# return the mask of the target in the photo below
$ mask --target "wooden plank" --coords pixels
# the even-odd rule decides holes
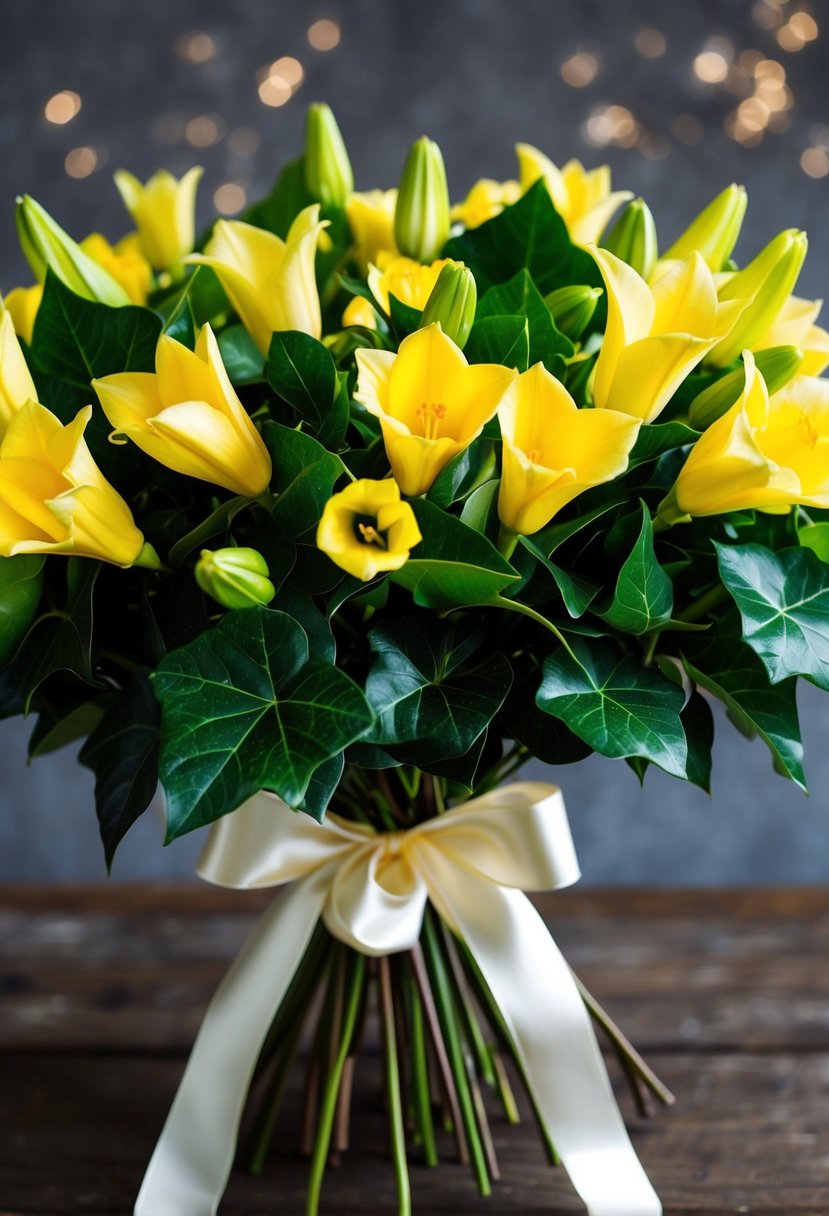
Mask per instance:
[[[678,1094],[678,1107],[647,1123],[630,1115],[635,1144],[665,1204],[666,1216],[747,1213],[765,1216],[825,1216],[829,1208],[829,1155],[826,1137],[829,1053],[812,1056],[677,1055],[662,1061],[666,1079]],[[27,1053],[5,1061],[0,1096],[0,1212],[46,1216],[126,1216],[182,1069],[180,1060],[65,1057]],[[548,1169],[529,1121],[514,1129],[497,1120],[493,1126],[504,1177],[489,1201],[478,1198],[468,1170],[453,1161],[448,1139],[443,1144],[447,1161],[436,1170],[414,1167],[415,1211],[425,1216],[575,1213],[582,1210],[562,1172]],[[356,1093],[354,1148],[326,1183],[323,1208],[327,1216],[365,1216],[366,1211],[396,1211],[391,1167],[386,1156],[386,1118],[379,1101],[379,1065],[372,1057],[360,1063]],[[308,1163],[294,1156],[299,1094],[294,1083],[279,1131],[278,1150],[261,1179],[235,1172],[222,1216],[299,1216]]]

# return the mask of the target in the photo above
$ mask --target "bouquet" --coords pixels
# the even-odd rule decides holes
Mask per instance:
[[[533,147],[518,145],[518,181],[481,180],[453,207],[439,148],[425,137],[412,146],[397,190],[356,192],[346,148],[330,109],[311,107],[304,153],[240,219],[217,219],[198,237],[193,219],[199,174],[115,177],[136,228],[114,246],[97,233],[76,243],[33,198],[18,200],[18,236],[38,283],[9,292],[0,319],[0,699],[2,714],[33,713],[32,756],[82,739],[107,862],[162,783],[168,840],[212,823],[202,875],[237,888],[289,883],[211,1004],[135,1212],[214,1212],[237,1148],[243,1163],[260,1170],[279,1116],[284,1081],[304,1043],[309,1063],[302,1143],[311,1160],[307,1211],[316,1213],[328,1154],[346,1147],[354,1062],[376,996],[400,1213],[410,1211],[408,1158],[434,1165],[451,1137],[485,1193],[498,1172],[488,1124],[494,1094],[509,1120],[518,1118],[512,1085],[526,1086],[544,1140],[596,1215],[660,1212],[627,1138],[590,1025],[608,1035],[639,1103],[671,1097],[566,966],[522,890],[563,885],[579,876],[560,793],[552,786],[508,781],[529,758],[564,765],[596,752],[625,761],[640,782],[652,766],[708,789],[715,700],[738,730],[764,741],[776,772],[805,788],[795,697],[797,676],[829,688],[829,381],[829,335],[815,324],[820,304],[792,295],[807,250],[804,232],[784,230],[740,269],[732,259],[747,203],[743,188],[729,185],[665,248],[645,201],[611,189],[609,170],[557,165]]]

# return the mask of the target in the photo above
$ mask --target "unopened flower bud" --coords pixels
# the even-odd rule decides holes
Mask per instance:
[[[574,342],[578,340],[584,332],[592,319],[599,299],[603,293],[601,288],[584,285],[571,285],[557,289],[545,297],[545,301],[552,314],[557,329]]]
[[[242,609],[270,603],[277,592],[268,577],[268,568],[264,558],[256,549],[231,547],[214,551],[202,550],[195,571],[196,581],[203,591],[227,609]]]
[[[347,198],[354,189],[354,176],[347,150],[339,127],[330,107],[323,103],[314,103],[309,107],[307,117],[304,168],[306,186],[313,199],[323,204],[343,208]]]
[[[80,247],[33,198],[27,195],[17,199],[16,224],[20,246],[36,278],[41,282],[45,280],[47,269],[51,270],[71,292],[86,299],[115,307],[130,304],[130,298],[122,286],[101,266],[85,253]]]
[[[634,269],[644,279],[648,279],[657,260],[657,237],[655,224],[651,211],[643,199],[637,198],[626,207],[610,231],[602,238],[601,245]]]
[[[424,136],[414,143],[407,158],[401,179],[396,206],[394,228],[396,243],[400,253],[424,263],[430,263],[439,256],[449,236],[450,224],[450,206],[444,162],[439,146]]]
[[[473,274],[464,264],[453,262],[443,267],[423,310],[420,328],[436,322],[440,323],[442,330],[461,350],[465,345],[474,321],[477,302],[477,288]]]
[[[713,273],[720,272],[725,266],[736,244],[741,228],[747,205],[747,195],[744,187],[733,183],[715,197],[694,220],[664,255],[664,259],[683,259],[696,251],[702,255]]]
[[[741,366],[722,377],[699,394],[693,401],[689,409],[689,424],[697,430],[704,430],[731,408],[740,396],[745,386],[745,368]],[[783,387],[796,375],[803,361],[803,352],[792,346],[780,346],[756,352],[755,363],[765,382],[770,396]]]

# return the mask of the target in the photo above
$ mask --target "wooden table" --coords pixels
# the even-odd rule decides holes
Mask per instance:
[[[648,892],[567,891],[541,901],[557,939],[578,973],[638,1045],[678,1097],[677,1106],[649,1121],[636,1117],[626,1094],[622,1099],[638,1150],[670,1216],[752,1213],[767,1216],[828,1216],[829,1193],[829,893],[820,891]],[[11,889],[0,897],[0,1216],[127,1216],[207,999],[268,897],[202,888],[102,887],[73,889]],[[467,1170],[450,1160],[437,1170],[414,1169],[415,1211],[420,1216],[582,1212],[565,1176],[546,1167],[530,1121],[517,1128],[495,1125],[503,1176],[491,1200],[479,1199]],[[340,1216],[396,1211],[374,1065],[370,1059],[357,1079],[356,1148],[326,1183],[322,1211]],[[300,1216],[306,1164],[294,1157],[292,1137],[287,1130],[263,1177],[235,1174],[221,1212],[238,1216]]]

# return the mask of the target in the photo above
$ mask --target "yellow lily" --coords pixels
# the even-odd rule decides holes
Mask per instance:
[[[37,392],[15,332],[11,314],[7,309],[0,306],[0,440],[14,415],[29,401],[37,401]]]
[[[381,251],[398,253],[394,233],[394,224],[398,190],[392,189],[385,191],[376,189],[368,192],[353,192],[347,198],[345,208],[349,225],[355,241],[354,256],[361,271],[365,275],[370,263],[376,262]]]
[[[511,384],[497,410],[504,444],[498,511],[503,527],[511,533],[531,534],[544,527],[563,506],[589,488],[609,481],[624,472],[641,425],[638,419],[613,410],[579,409],[567,389],[540,364],[536,364]]]
[[[401,500],[399,487],[392,478],[381,480],[359,479],[331,497],[326,504],[317,531],[317,546],[337,565],[351,575],[364,581],[374,578],[378,573],[399,569],[408,559],[411,549],[423,539],[411,506]]]
[[[138,231],[145,257],[156,271],[169,270],[192,250],[195,240],[195,205],[197,188],[203,172],[202,167],[193,167],[179,180],[165,170],[158,171],[144,185],[132,174],[124,170],[117,171],[114,176],[115,183]]]
[[[43,294],[44,287],[43,283],[37,283],[29,287],[18,287],[9,292],[4,301],[4,307],[11,317],[16,334],[30,345],[32,341],[34,326],[37,314]]]
[[[83,407],[71,424],[65,425],[44,406],[31,401],[13,415],[0,446],[0,555],[6,557],[25,553],[62,554],[96,558],[124,567],[134,564],[144,548],[144,540],[125,501],[105,479],[92,458],[83,434],[92,414],[92,406]]]
[[[658,515],[664,526],[690,516],[704,516],[754,508],[778,512],[796,503],[826,509],[829,505],[829,380],[799,376],[770,398],[751,351],[744,351],[745,386],[739,400],[704,432],[689,454],[673,488],[660,506]]]
[[[608,309],[607,325],[595,370],[593,396],[597,407],[616,409],[650,423],[661,412],[687,375],[730,330],[743,309],[743,301],[718,302],[713,275],[698,251],[683,260],[668,263],[653,285],[649,285],[630,267],[608,251],[593,247],[590,251],[600,267],[607,291]]]
[[[531,145],[520,143],[515,147],[518,158],[521,193],[525,193],[536,181],[543,178],[556,209],[565,222],[572,241],[578,245],[587,245],[598,240],[619,205],[633,196],[630,191],[611,191],[611,171],[607,165],[589,171],[577,160],[571,159],[560,170],[547,156]]]
[[[815,377],[820,375],[829,364],[829,332],[814,323],[822,308],[822,300],[809,300],[790,296],[760,342],[753,347],[756,352],[778,346],[794,346],[802,352],[804,357],[798,374]]]
[[[453,264],[451,259],[440,259],[425,265],[409,258],[382,251],[378,255],[377,264],[369,266],[367,281],[372,294],[387,316],[390,311],[390,295],[394,295],[401,303],[422,311],[444,266]]]
[[[368,300],[361,296],[354,296],[344,310],[341,318],[343,327],[358,326],[370,329],[377,329],[377,315],[374,308]]]
[[[443,332],[438,322],[420,329],[403,340],[398,352],[357,349],[358,383],[355,399],[380,420],[387,455],[394,475],[404,495],[415,497],[427,491],[443,467],[479,435],[485,425],[495,414],[500,401],[517,372],[496,364],[469,365],[461,350]]]
[[[507,207],[518,201],[522,193],[520,184],[516,180],[499,181],[492,179],[480,179],[472,186],[465,199],[451,208],[450,217],[453,222],[459,222],[467,229],[473,229],[499,214]]]
[[[314,204],[300,212],[291,225],[286,242],[269,232],[240,221],[218,220],[204,254],[194,254],[184,260],[191,264],[203,264],[211,267],[217,275],[234,308],[260,351],[267,356],[272,334],[277,331],[299,330],[319,339],[321,335],[321,310],[315,274],[315,257],[319,235],[328,222],[319,220],[320,205]]]
[[[80,242],[80,248],[109,273],[125,290],[131,302],[142,306],[146,304],[152,281],[152,268],[144,256],[138,232],[128,233],[113,246],[101,233],[92,233]]]
[[[223,364],[215,336],[207,323],[199,333],[194,352],[167,335],[162,335],[156,350],[156,373],[118,373],[91,381],[107,417],[120,441],[132,440],[140,449],[168,468],[254,499],[263,493],[269,483],[272,469],[270,457],[261,436],[236,395]]]

